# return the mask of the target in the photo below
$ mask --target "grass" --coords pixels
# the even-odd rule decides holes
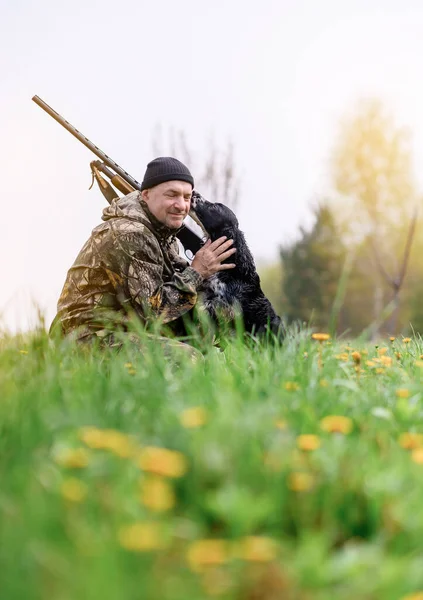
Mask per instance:
[[[423,450],[423,437],[403,434],[423,432],[422,393],[423,389],[422,346],[420,340],[387,342],[385,348],[314,342],[306,331],[291,336],[281,349],[248,347],[235,340],[222,352],[209,352],[203,365],[184,362],[177,367],[163,357],[161,349],[147,340],[142,354],[128,344],[120,352],[77,349],[68,341],[53,344],[41,330],[25,337],[3,338],[0,343],[0,596],[6,600],[141,599],[179,600],[213,598],[244,600],[312,599],[404,599],[423,590]],[[326,416],[347,416],[345,420],[322,421]]]

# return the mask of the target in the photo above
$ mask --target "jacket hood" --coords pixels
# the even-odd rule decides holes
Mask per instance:
[[[147,204],[142,199],[140,192],[135,191],[125,196],[116,199],[107,207],[103,211],[102,220],[107,221],[114,218],[123,218],[128,219],[142,223],[144,221],[149,221],[158,235],[163,239],[167,239],[175,236],[181,228],[176,229],[172,229],[163,224],[154,217],[148,208]]]

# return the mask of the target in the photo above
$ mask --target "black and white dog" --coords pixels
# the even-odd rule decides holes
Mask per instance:
[[[236,262],[235,268],[219,272],[208,279],[203,291],[203,303],[212,319],[217,323],[220,317],[233,322],[237,316],[241,314],[246,332],[260,336],[269,331],[282,338],[282,327],[281,320],[264,294],[260,285],[260,279],[256,269],[253,257],[246,243],[243,232],[239,228],[238,220],[232,210],[220,203],[213,203],[204,199],[198,192],[194,191],[192,195],[191,208],[208,234],[212,242],[223,236],[234,240],[233,247],[238,251],[224,262]]]

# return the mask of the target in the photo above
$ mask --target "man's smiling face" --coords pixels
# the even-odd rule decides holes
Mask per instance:
[[[190,210],[192,190],[191,184],[187,182],[174,180],[162,183],[151,188],[142,191],[142,197],[152,214],[163,224],[172,229],[177,229],[181,227],[185,218]]]

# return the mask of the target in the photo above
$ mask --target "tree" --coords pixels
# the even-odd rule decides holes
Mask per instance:
[[[283,265],[284,278],[283,283],[283,292],[286,299],[286,308],[284,312],[290,322],[299,320],[308,322],[311,318],[315,325],[324,328],[328,327],[332,308],[346,255],[345,249],[339,235],[339,230],[328,204],[322,203],[315,208],[315,221],[310,231],[300,228],[300,238],[292,244],[281,247],[280,252]]]
[[[163,132],[161,125],[156,125],[153,135],[153,151],[157,156],[169,153],[173,156],[177,157],[185,163],[196,173],[196,186],[203,196],[209,200],[221,202],[233,209],[237,207],[239,200],[239,178],[236,172],[234,149],[233,144],[229,141],[224,149],[218,146],[213,138],[209,142],[205,160],[201,165],[194,157],[198,154],[191,151],[184,132],[180,130],[169,129],[166,136]]]
[[[285,315],[286,303],[282,290],[283,286],[283,273],[281,261],[258,264],[257,268],[260,278],[261,288],[271,303],[274,309],[279,316]]]
[[[373,319],[377,319],[382,311],[387,289],[390,289],[389,299],[393,308],[389,329],[396,330],[400,304],[399,295],[404,282],[417,220],[417,213],[414,207],[416,198],[411,165],[410,138],[405,128],[398,128],[379,100],[362,102],[353,116],[343,122],[333,158],[334,185],[347,202],[338,211],[349,223],[349,244],[361,245],[365,239],[371,260],[368,264],[369,277],[374,281],[374,296]]]

